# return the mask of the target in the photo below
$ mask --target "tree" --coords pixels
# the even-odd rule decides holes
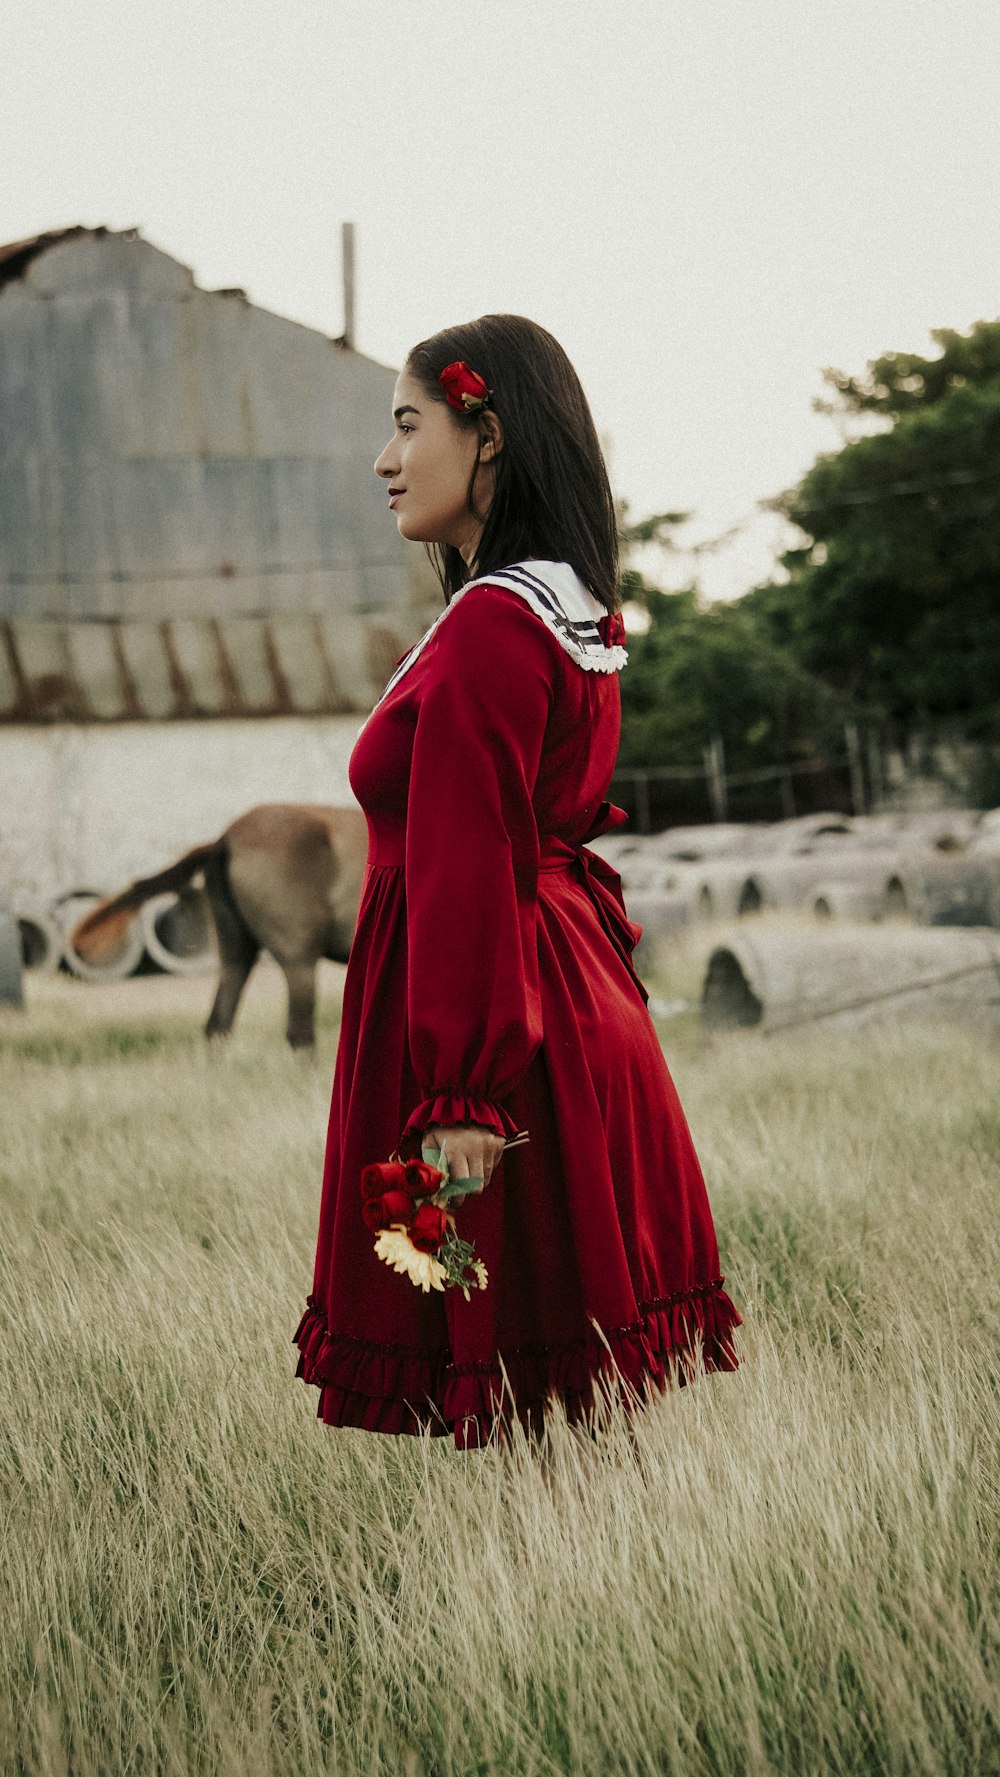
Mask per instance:
[[[789,650],[775,642],[743,602],[702,607],[694,589],[671,594],[657,593],[646,585],[643,597],[651,619],[647,634],[629,640],[630,665],[622,680],[623,725],[620,761],[621,766],[697,765],[707,744],[717,735],[723,740],[728,764],[735,770],[814,757],[818,740],[837,728],[838,699],[801,667]]]
[[[937,356],[885,353],[858,378],[830,369],[824,376],[835,397],[827,409],[881,427],[818,459],[795,490],[776,503],[804,534],[804,543],[784,556],[789,582],[761,587],[741,602],[777,646],[790,648],[802,667],[823,680],[865,714],[892,721],[901,731],[960,723],[965,731],[990,739],[1000,737],[1000,321],[979,323],[967,334],[936,330]]]

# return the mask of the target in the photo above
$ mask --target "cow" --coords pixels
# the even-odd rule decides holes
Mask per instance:
[[[288,990],[287,1040],[294,1049],[309,1050],[315,1042],[315,971],[320,957],[346,962],[354,933],[367,852],[367,823],[359,808],[264,803],[239,817],[216,840],[196,847],[157,875],[135,881],[119,893],[105,898],[78,923],[70,941],[85,961],[98,962],[112,951],[144,902],[160,893],[181,891],[199,875],[203,878],[218,940],[220,979],[204,1034],[210,1039],[225,1037],[231,1030],[242,991],[262,948],[270,951],[284,971]]]

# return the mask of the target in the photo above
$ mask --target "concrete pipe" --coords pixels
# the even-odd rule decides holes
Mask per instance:
[[[837,861],[836,870],[811,887],[804,904],[806,909],[819,919],[852,920],[873,924],[888,919],[903,919],[909,917],[910,907],[905,886],[899,875],[900,861],[894,854],[856,852]]]
[[[848,840],[820,847],[811,853],[792,857],[769,857],[760,860],[754,872],[766,907],[790,911],[811,910],[822,887],[835,883],[848,883],[869,888],[873,894],[881,893],[887,880],[897,866],[898,854],[895,850],[876,851],[864,849]]]
[[[842,1028],[893,1018],[954,1021],[1000,1037],[1000,936],[989,930],[875,927],[825,928],[791,926],[743,928],[710,953],[700,1001],[705,1024],[716,1029],[755,1027],[769,1035],[811,1027]]]
[[[668,943],[690,925],[694,912],[691,897],[683,891],[667,889],[628,892],[625,897],[628,917],[643,927],[642,936],[633,954],[638,968],[654,966],[660,945]]]
[[[137,970],[145,954],[145,937],[139,917],[132,920],[115,949],[100,963],[87,963],[72,947],[70,935],[81,919],[104,897],[95,891],[77,890],[66,893],[53,903],[51,913],[62,935],[63,961],[69,972],[82,981],[93,983],[108,982],[126,978]]]
[[[154,897],[142,907],[141,918],[147,952],[152,960],[165,972],[188,975],[203,974],[217,967],[217,954],[208,897],[201,888],[187,888],[179,894],[168,893]]]
[[[826,921],[850,921],[874,924],[884,916],[884,898],[880,892],[862,884],[845,881],[821,883],[811,895],[807,908],[816,919]]]
[[[22,964],[25,972],[41,975],[53,974],[58,971],[63,951],[62,935],[56,922],[47,910],[39,906],[19,905],[16,916],[21,948]]]
[[[909,901],[919,921],[930,926],[975,927],[996,924],[1000,860],[977,850],[951,853],[923,851],[903,859],[899,873]]]
[[[6,890],[0,889],[0,1005],[19,1010],[23,1007],[22,967],[20,938],[11,900]]]
[[[690,876],[690,891],[696,919],[706,919],[742,917],[761,911],[768,903],[758,870],[745,864],[727,860],[705,867],[693,867]]]

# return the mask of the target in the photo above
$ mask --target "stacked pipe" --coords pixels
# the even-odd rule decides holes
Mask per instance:
[[[790,925],[741,928],[710,953],[700,1003],[705,1025],[714,1030],[757,1028],[766,1035],[801,1032],[810,1028],[847,1028],[892,1018],[942,1019],[959,1022],[994,1038],[1000,1035],[1000,936],[988,929],[896,927],[878,930],[861,926],[841,929]]]
[[[182,974],[204,973],[215,965],[214,936],[207,897],[201,888],[188,888],[179,895],[163,894],[144,906],[109,955],[98,963],[85,960],[73,947],[71,934],[78,923],[103,897],[94,889],[77,889],[61,895],[48,905],[28,901],[17,906],[14,928],[21,969],[30,974],[49,975],[62,968],[80,980],[92,983],[123,980],[148,962],[163,972]]]

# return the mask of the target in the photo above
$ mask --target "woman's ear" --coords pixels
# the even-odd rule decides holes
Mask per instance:
[[[495,412],[488,408],[483,411],[481,417],[482,431],[481,438],[480,463],[495,461],[502,452],[504,445],[503,427]]]

